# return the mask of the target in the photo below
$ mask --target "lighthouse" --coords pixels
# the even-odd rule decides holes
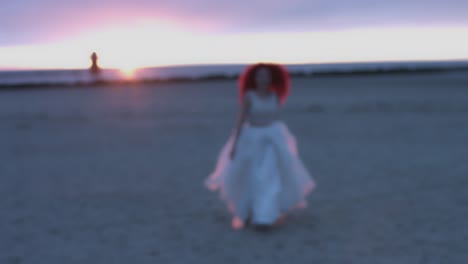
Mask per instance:
[[[91,55],[90,59],[91,59],[92,64],[90,68],[90,72],[93,74],[98,74],[100,71],[100,69],[97,62],[98,61],[98,57],[96,53],[97,52],[93,52]]]

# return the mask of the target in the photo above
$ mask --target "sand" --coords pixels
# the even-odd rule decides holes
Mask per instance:
[[[217,155],[232,129],[236,112],[236,82],[227,81],[88,89],[56,89],[0,92],[0,263],[257,263],[465,263],[468,258],[468,176],[468,73],[431,75],[295,79],[293,92],[283,114],[284,119],[298,139],[300,154],[317,182],[318,188],[309,197],[309,208],[291,215],[284,226],[270,233],[263,234],[249,230],[235,231],[230,228],[230,216],[216,194],[207,191],[202,184],[215,165]]]

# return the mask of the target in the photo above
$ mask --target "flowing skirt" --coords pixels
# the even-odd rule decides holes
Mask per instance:
[[[204,183],[212,191],[220,191],[222,199],[227,203],[230,210],[235,216],[243,220],[249,219],[256,224],[272,224],[284,213],[294,208],[306,206],[305,196],[316,186],[314,182],[298,156],[296,141],[294,137],[283,122],[278,121],[268,126],[262,127],[251,126],[247,122],[243,127],[238,142],[234,159],[229,158],[233,143],[233,136],[231,136],[219,155],[217,164],[214,171]]]

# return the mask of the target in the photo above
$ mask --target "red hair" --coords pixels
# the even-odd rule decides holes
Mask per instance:
[[[256,84],[255,76],[259,69],[264,68],[268,70],[271,74],[271,79],[270,90],[276,93],[278,97],[281,104],[285,102],[289,94],[290,86],[290,77],[288,72],[285,67],[278,64],[268,63],[258,63],[249,66],[245,69],[243,73],[239,79],[239,99],[241,103],[244,101],[244,97],[246,92],[257,89]]]

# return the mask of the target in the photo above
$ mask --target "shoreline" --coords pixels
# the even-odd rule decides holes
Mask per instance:
[[[65,89],[90,87],[95,88],[100,87],[134,85],[163,84],[192,83],[231,80],[237,80],[240,74],[207,74],[199,77],[176,76],[167,78],[152,78],[132,80],[99,80],[88,82],[78,82],[72,83],[68,82],[42,83],[0,84],[0,91],[11,90],[48,89],[55,88]],[[363,77],[386,76],[418,75],[437,74],[463,72],[468,72],[468,66],[450,67],[424,67],[413,69],[408,67],[367,69],[347,70],[302,71],[290,71],[291,78],[327,78],[331,77],[335,78],[346,77]]]

